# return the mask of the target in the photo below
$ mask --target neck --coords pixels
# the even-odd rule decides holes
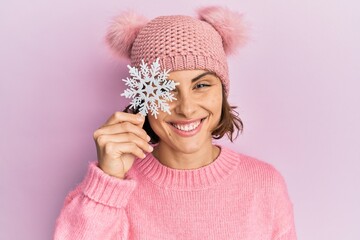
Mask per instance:
[[[160,142],[154,149],[153,154],[160,162],[162,164],[170,168],[177,169],[183,169],[181,170],[190,169],[195,169],[203,167],[210,164],[217,158],[220,153],[220,149],[216,146],[211,143],[205,145],[199,148],[198,150],[189,152],[180,151]]]

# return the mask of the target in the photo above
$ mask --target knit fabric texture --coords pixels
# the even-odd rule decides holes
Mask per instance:
[[[207,239],[268,240],[295,240],[296,236],[294,224],[292,203],[289,199],[286,186],[284,180],[275,168],[268,164],[245,155],[239,154],[222,146],[221,152],[217,159],[210,164],[201,168],[192,170],[180,170],[168,168],[160,163],[152,154],[148,154],[144,160],[137,159],[124,180],[118,179],[105,174],[95,163],[90,163],[88,172],[82,183],[73,191],[69,194],[56,224],[54,239],[58,240],[79,239],[93,240],[122,239],[172,239],[176,240]]]
[[[134,66],[139,66],[142,59],[149,64],[159,58],[162,69],[170,69],[171,71],[182,70],[190,70],[199,69],[208,70],[215,73],[221,80],[225,88],[227,94],[229,89],[228,66],[221,36],[209,23],[189,16],[184,16],[176,15],[174,16],[161,16],[156,18],[151,21],[140,31],[133,44],[131,54],[131,64]]]

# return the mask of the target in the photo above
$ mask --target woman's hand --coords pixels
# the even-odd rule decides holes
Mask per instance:
[[[137,115],[123,112],[115,112],[106,122],[103,126],[96,130],[93,135],[96,144],[99,166],[105,173],[118,178],[123,179],[128,170],[131,168],[136,157],[141,158],[145,157],[144,151],[147,152],[152,152],[153,148],[149,143],[150,139],[145,130],[142,129],[145,119],[144,117],[138,114]]]

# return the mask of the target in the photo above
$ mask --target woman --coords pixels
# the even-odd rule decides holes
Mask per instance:
[[[216,6],[199,10],[199,19],[185,16],[164,16],[156,18],[149,22],[131,13],[125,13],[116,19],[107,36],[108,43],[115,52],[122,56],[129,56],[133,66],[139,66],[144,59],[148,64],[158,59],[162,69],[172,69],[168,77],[178,84],[173,92],[176,100],[168,102],[170,113],[159,111],[156,117],[149,113],[145,118],[138,113],[139,105],[131,112],[117,112],[110,117],[103,126],[93,133],[97,148],[98,162],[90,164],[88,172],[84,180],[67,198],[56,225],[55,239],[238,239],[265,240],[296,239],[292,207],[283,178],[271,165],[212,143],[212,138],[220,138],[226,135],[232,140],[242,128],[242,123],[228,103],[229,83],[226,55],[233,52],[244,40],[240,14]]]

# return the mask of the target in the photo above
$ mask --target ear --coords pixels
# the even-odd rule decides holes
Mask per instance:
[[[131,11],[127,11],[129,12],[124,12],[120,15],[114,18],[113,21],[109,27],[105,38],[106,42],[112,51],[113,51],[118,55],[122,57],[130,58],[131,50],[133,44],[137,36],[141,29],[145,26],[148,21],[145,17],[138,15]]]
[[[244,23],[242,14],[235,12],[231,11],[226,8],[214,6],[199,8],[197,11],[200,20],[207,22],[213,26],[222,37],[224,50],[227,55],[235,53],[238,47],[242,47],[247,41],[247,35],[246,37],[247,30]]]

